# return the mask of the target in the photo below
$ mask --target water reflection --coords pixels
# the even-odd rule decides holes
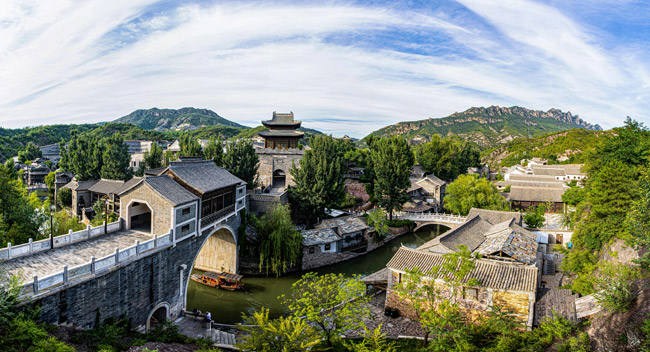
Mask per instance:
[[[242,321],[242,314],[249,314],[263,307],[269,308],[271,317],[276,317],[289,312],[277,297],[289,293],[291,285],[298,280],[299,275],[276,278],[272,277],[247,277],[243,279],[244,291],[232,291],[220,290],[203,285],[192,280],[189,281],[187,304],[187,309],[192,310],[196,308],[203,312],[210,311],[215,322],[229,324],[234,324]],[[398,238],[386,245],[370,253],[354,259],[315,270],[319,273],[342,273],[348,275],[358,274],[367,275],[383,268],[397,250],[402,245],[414,248],[437,236],[436,228],[432,226],[415,233],[411,233]],[[441,226],[441,233],[448,229]]]

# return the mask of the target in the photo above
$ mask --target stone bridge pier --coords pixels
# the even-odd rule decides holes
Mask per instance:
[[[236,213],[223,221],[191,236],[180,239],[165,248],[154,250],[133,259],[118,263],[103,272],[83,280],[73,281],[42,293],[33,296],[32,304],[41,308],[41,321],[52,324],[69,324],[84,328],[92,327],[99,311],[101,319],[125,317],[131,320],[132,327],[149,328],[158,322],[177,318],[185,306],[188,284],[193,266],[197,263],[204,269],[215,269],[236,272],[238,263],[237,250],[237,230],[240,224],[240,215]]]

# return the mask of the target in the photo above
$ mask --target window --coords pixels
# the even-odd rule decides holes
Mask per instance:
[[[181,213],[183,216],[191,214],[190,213],[190,207],[189,207],[182,209],[182,212]]]
[[[181,232],[184,233],[189,231],[190,229],[190,225],[188,224],[184,225],[183,225],[181,229]]]
[[[315,253],[315,249],[312,245],[312,247],[309,247],[309,253],[311,254]]]
[[[464,291],[464,299],[478,301],[478,289],[474,288],[465,288]]]
[[[329,250],[331,249],[331,245],[332,244],[328,243],[326,244],[325,244],[324,248],[326,249],[324,250]]]

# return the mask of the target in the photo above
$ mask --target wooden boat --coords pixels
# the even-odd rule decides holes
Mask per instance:
[[[241,281],[244,276],[236,274],[226,272],[218,273],[207,271],[203,275],[195,274],[191,274],[191,279],[197,282],[213,287],[232,291],[240,289],[243,289],[243,284]]]

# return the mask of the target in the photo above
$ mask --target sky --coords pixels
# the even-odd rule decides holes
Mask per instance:
[[[559,1],[498,0],[416,1],[241,1],[71,0],[0,1],[0,127],[13,128],[51,124],[83,123],[113,120],[138,109],[195,107],[211,109],[227,119],[252,127],[271,117],[273,111],[292,112],[305,126],[338,136],[360,137],[392,123],[441,117],[476,106],[521,106],[538,110],[556,108],[576,114],[588,122],[608,128],[622,125],[626,115],[650,125],[650,2],[620,0]]]

